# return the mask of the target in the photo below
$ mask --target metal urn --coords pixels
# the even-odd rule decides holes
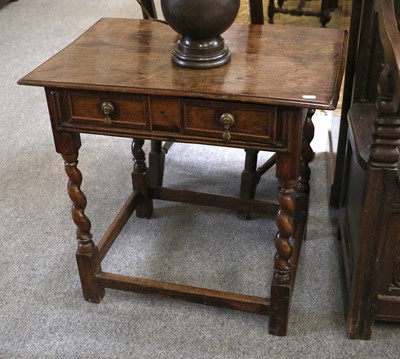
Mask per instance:
[[[167,22],[176,32],[182,35],[177,43],[172,55],[173,62],[180,66],[201,69],[211,68],[221,66],[227,63],[230,59],[231,55],[229,49],[221,35],[224,32],[231,26],[237,15],[240,5],[240,0],[161,0],[161,6],[164,17]]]

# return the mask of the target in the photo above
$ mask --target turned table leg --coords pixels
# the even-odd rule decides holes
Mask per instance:
[[[296,230],[295,216],[296,212],[296,202],[295,191],[299,173],[302,142],[302,124],[305,114],[303,110],[299,111],[289,111],[281,114],[282,118],[287,117],[292,123],[291,152],[277,152],[276,157],[276,176],[279,184],[278,191],[278,196],[279,209],[276,217],[277,231],[275,238],[276,253],[274,259],[274,272],[271,287],[269,333],[274,335],[285,336],[287,332],[290,304],[294,281],[295,272],[291,263],[292,255],[294,250],[293,245],[295,240]]]
[[[314,126],[312,121],[312,117],[316,111],[313,109],[308,109],[306,119],[303,126],[302,143],[301,155],[300,170],[300,175],[298,180],[297,191],[303,193],[309,193],[310,188],[309,184],[311,172],[309,165],[314,159],[315,154],[310,144],[314,137]]]
[[[80,171],[77,167],[78,161],[78,150],[72,153],[62,154],[65,164],[65,170],[69,179],[67,187],[69,196],[72,202],[72,218],[77,227],[76,234],[78,242],[78,247],[76,256],[81,284],[84,297],[89,302],[99,303],[105,294],[104,288],[96,284],[95,277],[96,273],[101,271],[100,262],[98,254],[98,249],[92,240],[91,227],[91,222],[84,212],[87,204],[86,198],[80,187],[82,182],[82,175]]]
[[[296,178],[288,179],[284,179],[278,178],[279,184],[279,208],[276,220],[278,231],[275,238],[276,253],[274,259],[274,271],[271,289],[271,309],[269,327],[269,333],[274,335],[285,336],[287,331],[292,283],[291,266],[289,261],[292,255],[293,251],[291,240],[295,232],[295,228],[293,220],[295,209],[295,204],[294,193],[296,182]]]
[[[301,155],[300,160],[300,172],[296,187],[296,223],[300,224],[296,227],[296,236],[305,239],[304,229],[307,222],[309,203],[309,197],[310,187],[309,183],[311,174],[309,164],[313,161],[315,154],[310,144],[314,136],[314,126],[312,121],[312,117],[315,113],[315,109],[309,109],[303,126]]]

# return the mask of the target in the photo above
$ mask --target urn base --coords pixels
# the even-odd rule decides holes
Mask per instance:
[[[179,66],[192,68],[203,69],[218,67],[223,65],[229,62],[231,55],[230,51],[222,37],[218,36],[208,39],[194,39],[183,35],[177,43],[172,55],[172,61]]]

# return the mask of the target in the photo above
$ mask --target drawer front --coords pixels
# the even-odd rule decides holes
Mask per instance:
[[[93,125],[97,127],[119,128],[150,129],[149,121],[147,97],[138,95],[115,94],[105,93],[68,92],[66,95],[67,109],[67,122],[72,125]]]
[[[63,106],[60,126],[79,132],[163,140],[247,148],[253,148],[280,151],[287,150],[288,146],[287,140],[290,130],[290,122],[286,116],[279,115],[280,120],[278,121],[278,106],[253,104],[220,100],[213,100],[195,99],[164,96],[70,90],[61,93]],[[224,122],[221,118],[230,120]]]
[[[182,132],[188,134],[219,138],[225,141],[248,141],[266,143],[273,143],[282,141],[281,131],[277,127],[277,108],[274,106],[265,106],[218,101],[210,101],[182,100]],[[230,121],[227,124],[220,120],[223,114],[229,114]]]

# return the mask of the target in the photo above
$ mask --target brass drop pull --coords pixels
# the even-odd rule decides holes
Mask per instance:
[[[224,130],[223,135],[222,137],[225,142],[229,142],[231,138],[231,135],[229,131],[230,127],[234,125],[235,123],[235,119],[233,115],[229,113],[223,113],[220,118],[220,122],[223,126]]]
[[[105,116],[104,120],[106,126],[110,126],[112,124],[111,117],[110,117],[115,111],[115,109],[112,103],[110,102],[103,102],[101,106],[101,108]]]

